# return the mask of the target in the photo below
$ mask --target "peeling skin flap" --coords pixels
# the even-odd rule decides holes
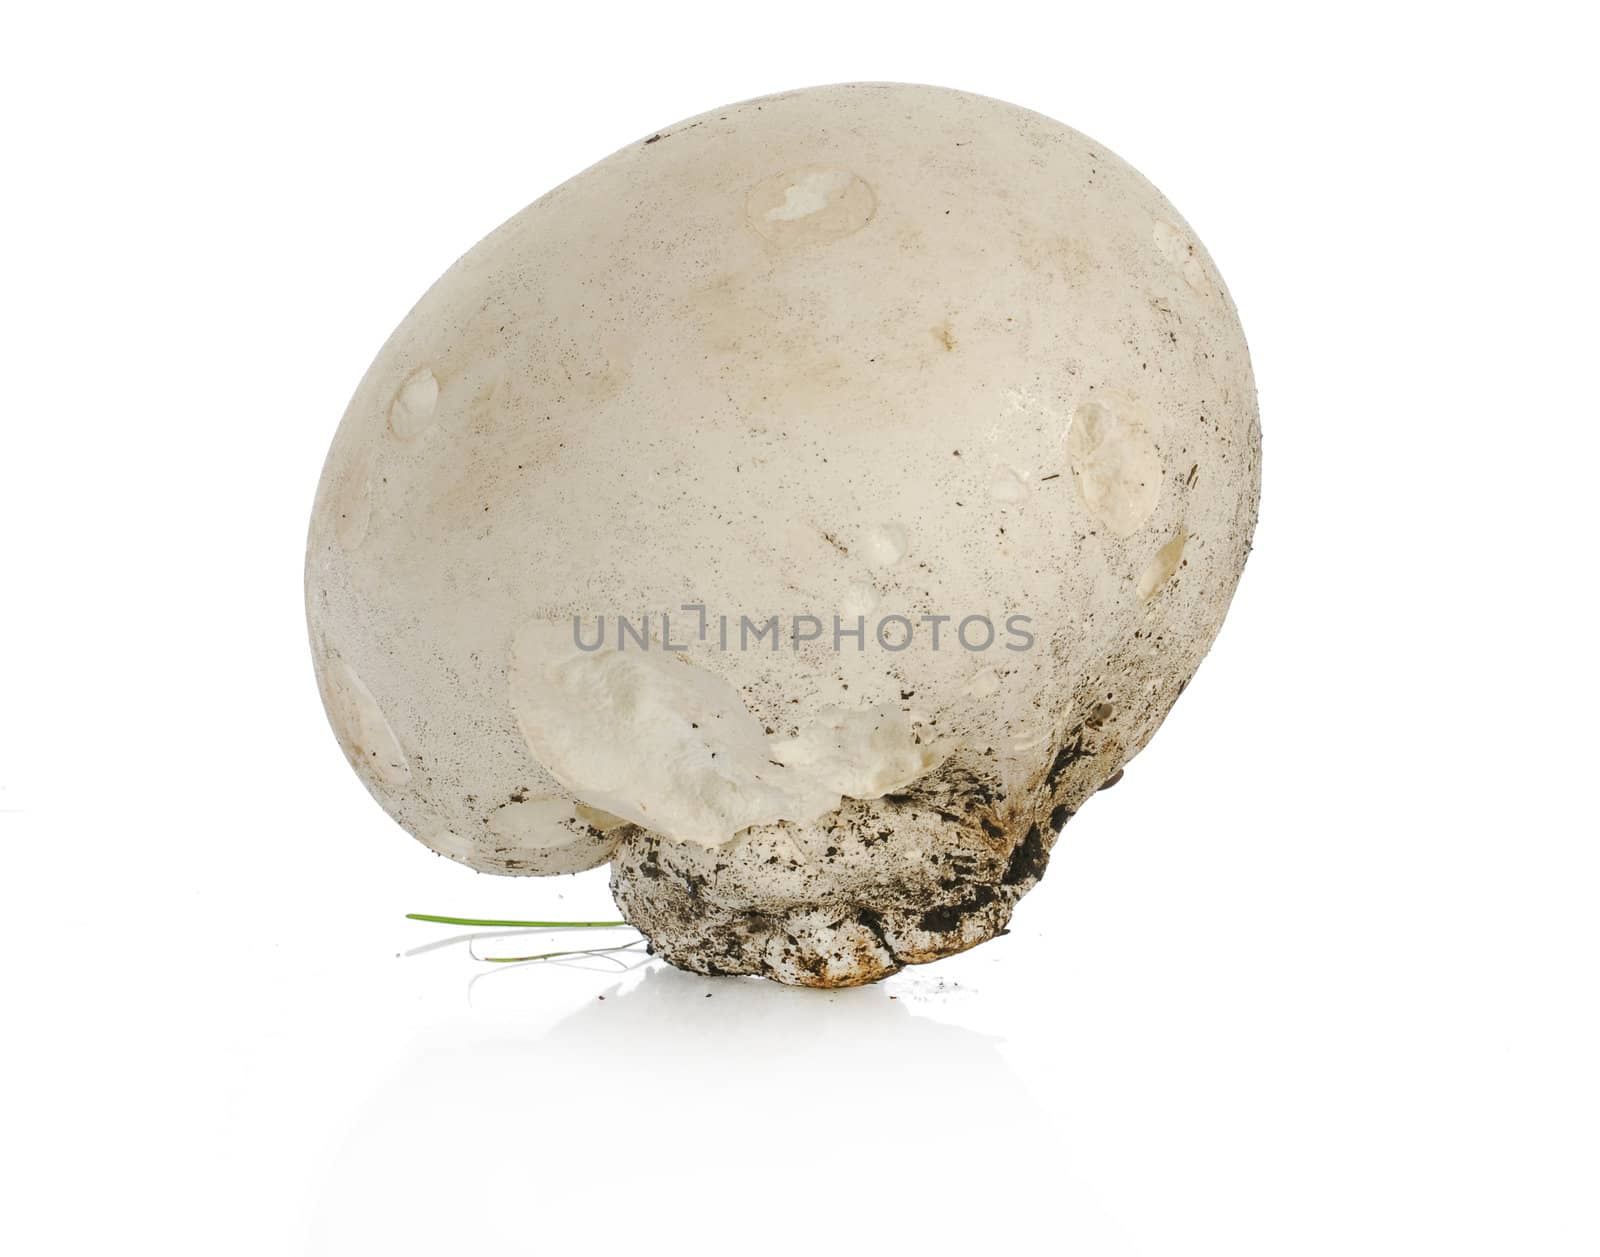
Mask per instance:
[[[771,740],[731,685],[709,670],[661,649],[581,651],[574,643],[570,623],[531,621],[520,628],[513,643],[510,702],[531,754],[582,802],[675,840],[718,846],[749,826],[781,821],[812,822],[839,807],[842,796],[872,798],[902,787],[937,765],[944,752],[915,742],[907,719],[900,711],[829,709],[795,738]]]
[[[900,789],[935,768],[950,748],[926,746],[914,741],[905,715],[894,709],[852,710],[831,706],[794,738],[772,742],[767,749],[772,758],[798,773],[814,777],[839,794],[858,799],[872,799]]]

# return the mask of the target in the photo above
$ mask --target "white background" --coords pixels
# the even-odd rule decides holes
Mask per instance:
[[[33,1253],[1040,1252],[1182,1254],[1600,1252],[1600,861],[1593,799],[1597,256],[1592,33],[1572,6],[1357,6],[744,4],[723,6],[29,6],[6,17],[1,78],[4,373],[0,380],[0,1018],[0,1246]],[[1150,176],[1192,222],[1227,277],[1252,343],[1265,433],[1265,490],[1257,546],[1221,640],[1149,751],[1073,822],[1007,938],[872,988],[831,994],[641,968],[480,965],[459,944],[396,958],[453,931],[402,921],[404,910],[473,914],[606,913],[604,871],[549,882],[483,878],[426,853],[368,799],[327,730],[310,672],[299,590],[305,525],[322,458],[350,391],[392,326],[452,259],[525,203],[621,145],[714,105],[799,85],[865,78],[940,83],[1019,102],[1089,132]]]

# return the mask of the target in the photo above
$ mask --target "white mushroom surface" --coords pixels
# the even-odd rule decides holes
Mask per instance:
[[[313,656],[331,723],[369,790],[399,823],[434,850],[488,873],[566,874],[611,860],[618,907],[670,962],[704,973],[755,973],[806,985],[852,985],[977,944],[1003,929],[1017,900],[1042,874],[1061,824],[1149,740],[1217,634],[1248,552],[1258,505],[1260,438],[1250,361],[1235,309],[1211,260],[1175,209],[1136,171],[1085,136],[1022,108],[942,88],[870,84],[807,89],[729,106],[648,135],[548,193],[465,254],[408,314],[362,380],[333,442],[312,517],[305,583]]]

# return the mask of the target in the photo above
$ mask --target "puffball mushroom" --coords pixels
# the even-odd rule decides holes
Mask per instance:
[[[1040,115],[984,97],[920,86],[868,84],[807,89],[729,106],[648,135],[548,193],[475,246],[426,293],[376,357],[334,437],[311,520],[305,585],[315,666],[329,718],[361,779],[394,819],[433,850],[487,873],[557,875],[609,862],[619,910],[669,962],[702,974],[757,974],[812,987],[860,984],[974,946],[1003,930],[1018,899],[1041,878],[1061,824],[1148,742],[1216,636],[1247,555],[1258,509],[1259,427],[1246,341],[1221,277],[1189,227],[1153,186],[1101,145]]]

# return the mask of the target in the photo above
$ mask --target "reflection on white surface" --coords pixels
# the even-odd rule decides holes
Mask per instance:
[[[839,1228],[860,1244],[875,1234],[898,1243],[991,1243],[1017,1201],[1041,1201],[1101,1251],[1122,1251],[1092,1195],[1054,1159],[1060,1138],[992,1037],[921,1012],[953,988],[946,979],[904,980],[904,995],[881,987],[835,992],[788,989],[757,980],[699,978],[653,962],[610,982],[591,972],[594,991],[581,1006],[542,1031],[527,1028],[514,1013],[548,1001],[547,972],[500,970],[475,988],[474,1005],[494,1003],[500,1016],[477,1010],[422,1031],[358,1106],[322,1180],[310,1224],[316,1252],[351,1253],[389,1236],[403,1237],[406,1250],[495,1244],[532,1252],[557,1218],[588,1218],[605,1241],[693,1242],[697,1234],[726,1236],[746,1227],[768,1251]],[[941,1207],[942,1197],[961,1201],[957,1212]]]

